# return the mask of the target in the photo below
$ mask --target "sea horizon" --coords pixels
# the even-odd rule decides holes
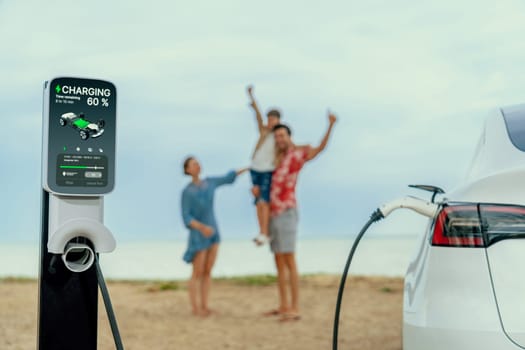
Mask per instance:
[[[186,240],[179,239],[175,240],[145,240],[119,242],[114,252],[100,255],[101,265],[106,278],[125,280],[176,280],[187,279],[191,273],[191,264],[186,263],[181,259],[186,247]],[[398,236],[380,237],[376,236],[364,237],[357,250],[349,274],[396,277],[403,276],[413,251],[417,236],[397,235]],[[216,264],[212,272],[213,277],[229,277],[251,275],[275,274],[274,260],[268,246],[256,247],[249,239],[229,238],[222,240]],[[300,274],[341,274],[354,238],[303,237],[298,240],[296,255]],[[19,243],[0,243],[0,254],[3,262],[0,266],[0,278],[14,277],[19,278],[38,278],[39,244],[25,242]]]

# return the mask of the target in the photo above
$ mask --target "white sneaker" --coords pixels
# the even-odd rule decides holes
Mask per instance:
[[[261,246],[266,244],[270,242],[268,236],[261,233],[256,237],[253,240],[257,246]]]

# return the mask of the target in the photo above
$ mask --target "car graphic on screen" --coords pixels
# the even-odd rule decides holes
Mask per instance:
[[[101,119],[94,123],[86,119],[83,113],[78,114],[78,115],[72,112],[68,112],[61,115],[59,122],[61,126],[66,127],[64,126],[70,125],[74,129],[78,131],[81,139],[86,141],[89,137],[94,138],[101,136],[104,131],[105,122]]]

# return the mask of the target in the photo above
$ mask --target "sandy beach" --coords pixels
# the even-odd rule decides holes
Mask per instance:
[[[108,285],[113,302],[125,348],[129,350],[190,349],[302,349],[331,349],[334,308],[339,280],[338,276],[319,275],[301,277],[301,295],[302,317],[301,321],[282,323],[273,317],[263,317],[262,313],[276,306],[277,292],[273,279],[254,278],[218,279],[212,283],[211,306],[218,313],[205,319],[193,317],[190,312],[185,281],[171,282],[110,282]],[[401,350],[401,327],[403,282],[401,278],[367,277],[353,276],[348,281],[342,309],[340,327],[340,349],[371,349]],[[32,280],[0,279],[0,349],[13,349],[27,350],[36,348],[37,281]],[[99,349],[115,349],[102,301],[99,302]]]

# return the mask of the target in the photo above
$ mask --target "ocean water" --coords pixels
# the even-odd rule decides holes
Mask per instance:
[[[132,279],[161,280],[186,279],[191,275],[191,266],[181,259],[187,243],[180,241],[143,241],[145,242],[118,243],[117,248],[113,253],[101,254],[101,265],[106,278],[117,279]],[[355,254],[349,274],[365,275],[403,276],[416,244],[416,236],[405,236],[394,238],[363,238]],[[275,274],[273,256],[267,247],[255,247],[250,240],[223,240],[220,246],[217,262],[212,273],[214,277],[226,277],[256,274]],[[353,241],[349,239],[299,239],[296,255],[299,269],[302,274],[322,273],[333,274],[341,274]],[[39,249],[38,244],[0,244],[0,277],[16,276],[38,278]]]

